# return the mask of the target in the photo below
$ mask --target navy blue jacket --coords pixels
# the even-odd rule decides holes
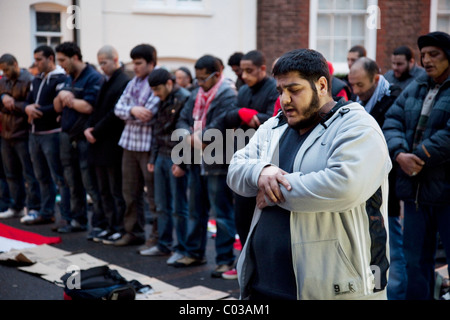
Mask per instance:
[[[67,80],[64,89],[72,92],[76,99],[82,99],[88,102],[91,106],[95,107],[95,105],[100,88],[104,81],[104,77],[89,64],[86,64],[86,66],[82,71],[78,78],[74,80],[71,75]],[[83,114],[71,108],[64,107],[62,113],[61,126],[63,131],[69,134],[70,138],[73,140],[84,139],[84,129],[85,131],[87,121],[90,115],[88,114]]]
[[[441,85],[435,100],[422,141],[416,150],[412,150],[414,135],[421,112],[424,100],[432,84],[432,80],[426,75],[416,79],[403,91],[388,111],[384,122],[383,129],[393,162],[398,154],[402,152],[414,154],[423,160],[425,164],[421,172],[416,177],[410,177],[399,168],[397,174],[397,182],[396,189],[398,197],[403,200],[412,200],[422,204],[431,205],[450,205],[450,77]]]
[[[34,79],[31,85],[27,101],[28,104],[32,104],[36,103],[40,106],[39,109],[44,115],[40,118],[34,119],[31,130],[34,132],[48,131],[60,128],[60,124],[57,119],[60,114],[55,111],[53,103],[54,98],[55,98],[67,79],[67,75],[60,67],[49,73],[45,79],[43,75],[37,75]]]

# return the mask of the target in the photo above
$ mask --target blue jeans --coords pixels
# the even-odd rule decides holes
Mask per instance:
[[[29,142],[29,139],[17,140],[7,140],[2,138],[1,150],[3,163],[7,181],[11,196],[13,200],[12,209],[17,210],[21,210],[25,206],[30,210],[40,210],[40,194],[39,185],[34,173],[28,146]]]
[[[58,187],[61,197],[61,216],[65,217],[70,215],[70,191],[64,180],[63,169],[60,157],[60,132],[40,135],[30,134],[29,148],[32,162],[33,162],[34,171],[40,187],[42,203],[40,213],[43,218],[52,218],[55,214],[55,204],[57,189]]]
[[[445,250],[447,263],[450,267],[450,205],[444,206],[419,205],[417,209],[415,203],[411,201],[405,201],[404,206],[404,251],[407,264],[406,267],[408,280],[406,296],[406,300],[428,300],[433,299],[434,294],[435,276],[435,258],[437,247],[437,234],[439,234]]]
[[[226,183],[226,175],[212,175],[204,176],[200,175],[200,165],[191,165],[189,176],[189,209],[190,213],[189,222],[189,229],[186,244],[187,254],[192,257],[198,259],[204,258],[206,248],[207,236],[207,226],[210,208],[215,217],[217,230],[215,242],[216,256],[216,262],[218,265],[225,264],[231,265],[235,259],[233,248],[236,233],[235,226],[233,204],[233,195],[231,190]]]
[[[69,217],[62,217],[68,221],[75,220],[81,224],[88,224],[86,193],[87,191],[93,202],[93,212],[91,222],[92,227],[97,227],[97,222],[104,216],[97,184],[94,168],[88,164],[88,149],[89,143],[83,139],[75,141],[71,141],[67,133],[61,131],[60,140],[60,154],[61,160],[64,170],[64,176],[70,189],[70,193],[71,213]]]
[[[389,277],[387,287],[387,296],[389,300],[404,300],[405,298],[407,281],[406,267],[406,263],[403,250],[403,234],[401,221],[401,217],[389,217],[389,235],[390,257]]]
[[[159,155],[156,160],[154,174],[154,181],[155,201],[158,220],[158,231],[159,235],[158,244],[158,248],[162,251],[168,253],[172,251],[176,251],[185,255],[185,243],[187,235],[188,216],[187,184],[188,180],[186,174],[182,177],[177,178],[172,175],[172,167],[173,163],[170,157],[163,156]],[[172,248],[173,239],[174,217],[176,222],[176,230],[177,245]]]

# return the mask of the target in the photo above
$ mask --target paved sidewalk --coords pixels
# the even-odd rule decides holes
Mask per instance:
[[[14,227],[48,236],[62,236],[62,242],[51,246],[74,253],[86,253],[94,257],[112,264],[152,277],[181,289],[201,286],[228,293],[230,298],[239,299],[239,289],[237,280],[225,280],[211,277],[211,272],[215,267],[215,258],[214,239],[209,238],[207,249],[207,264],[200,266],[185,268],[177,268],[166,266],[167,257],[151,257],[139,255],[137,251],[138,246],[118,247],[110,246],[86,240],[87,232],[61,234],[51,231],[51,225],[29,226],[22,225],[17,217],[10,219],[2,219],[2,223]],[[63,292],[61,288],[35,275],[21,271],[15,267],[0,265],[0,300],[63,300]],[[151,226],[147,223],[146,228],[149,235]]]

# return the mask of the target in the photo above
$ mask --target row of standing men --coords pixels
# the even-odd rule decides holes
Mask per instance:
[[[75,44],[65,43],[56,48],[56,59],[65,72],[52,63],[50,48],[38,48],[35,52],[35,61],[43,75],[27,80],[22,72],[16,76],[32,83],[26,102],[22,105],[29,130],[30,167],[22,159],[26,184],[28,213],[21,220],[25,224],[48,223],[54,222],[54,202],[57,186],[61,196],[61,213],[63,225],[55,226],[58,232],[84,231],[88,228],[86,191],[94,201],[89,239],[115,245],[145,244],[138,251],[143,255],[156,256],[165,255],[170,256],[166,263],[179,267],[205,264],[206,228],[210,209],[215,214],[217,223],[216,256],[217,267],[212,273],[213,277],[235,278],[233,245],[236,232],[245,244],[256,200],[242,197],[230,190],[226,184],[227,160],[220,164],[173,164],[172,149],[180,142],[171,140],[174,129],[184,129],[187,135],[183,136],[195,154],[208,146],[201,141],[202,133],[212,128],[225,132],[228,128],[256,129],[281,108],[275,81],[268,76],[264,55],[258,51],[233,55],[228,62],[239,78],[235,84],[223,76],[223,65],[219,59],[207,55],[199,59],[195,65],[196,82],[187,89],[181,87],[168,71],[157,67],[156,49],[149,45],[139,45],[131,50],[135,76],[130,80],[120,67],[117,52],[110,46],[103,47],[98,53],[98,62],[106,76],[106,80],[88,64],[83,62],[81,52]],[[402,47],[393,52],[393,70],[382,76],[375,62],[365,57],[364,47],[353,47],[348,53],[350,73],[344,82],[333,76],[333,98],[358,101],[383,126],[384,114],[405,86],[425,71],[416,65],[410,49]],[[406,280],[404,257],[401,251],[401,237],[394,235],[401,233],[400,206],[394,191],[389,198],[391,256],[398,255],[391,262],[391,299],[403,299]],[[145,242],[144,193],[148,196],[149,209],[157,213],[150,238]],[[20,202],[20,197],[14,196],[13,206],[0,215],[4,217],[20,215],[25,204]],[[8,181],[19,181],[18,170],[6,165]],[[2,141],[3,160],[13,159]],[[10,183],[13,195],[19,195],[19,184]],[[390,177],[391,191],[395,189],[395,169]],[[189,70],[181,69],[176,78],[189,76]],[[407,68],[396,72],[399,58]],[[173,216],[176,222],[176,245],[173,238]],[[1,64],[10,65],[13,60],[2,57]],[[34,167],[37,181],[32,181],[30,168]],[[25,144],[16,155],[27,153]],[[4,114],[9,114],[6,100]],[[38,198],[38,181],[42,203]]]

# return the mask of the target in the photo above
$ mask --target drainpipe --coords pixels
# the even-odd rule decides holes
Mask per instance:
[[[80,46],[80,39],[79,30],[77,28],[73,28],[73,42]],[[75,6],[79,6],[79,1],[77,0],[72,0],[72,5]]]

